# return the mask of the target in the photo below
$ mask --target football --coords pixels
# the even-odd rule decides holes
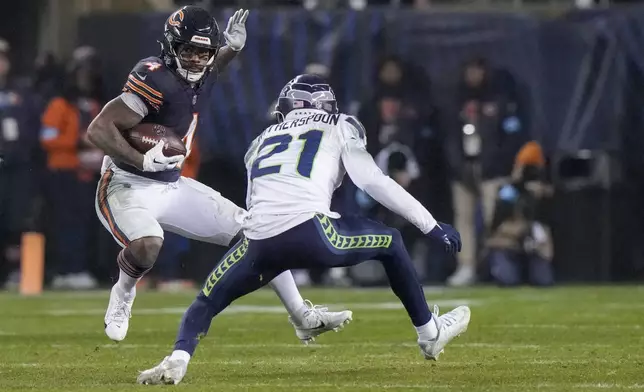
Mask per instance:
[[[169,157],[179,155],[186,155],[187,151],[186,147],[180,138],[176,135],[172,129],[158,124],[146,123],[140,123],[134,127],[123,132],[123,136],[130,145],[138,151],[144,154],[162,140],[166,143],[163,149],[164,156]]]

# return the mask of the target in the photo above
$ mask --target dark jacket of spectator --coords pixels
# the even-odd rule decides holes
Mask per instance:
[[[459,86],[457,102],[459,110],[456,129],[451,130],[448,134],[448,158],[454,179],[468,183],[469,175],[467,162],[479,162],[481,180],[510,176],[514,158],[521,146],[529,140],[528,121],[525,104],[518,91],[517,83],[507,71],[492,69],[484,59],[474,59],[467,63],[463,71],[463,77]]]

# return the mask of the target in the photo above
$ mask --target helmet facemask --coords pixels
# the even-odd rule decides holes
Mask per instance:
[[[189,82],[194,83],[198,82],[213,68],[215,59],[219,48],[210,46],[202,45],[192,42],[185,42],[174,39],[170,33],[166,32],[167,52],[176,67],[177,74]],[[202,38],[195,36],[193,40]]]

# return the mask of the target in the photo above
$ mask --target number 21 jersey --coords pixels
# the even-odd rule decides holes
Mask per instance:
[[[355,118],[342,114],[331,114],[318,110],[297,110],[288,114],[282,123],[270,126],[252,143],[245,157],[248,181],[247,196],[247,207],[249,214],[243,226],[245,235],[252,239],[270,238],[310,219],[318,212],[333,218],[339,218],[339,214],[332,212],[330,206],[333,193],[341,184],[345,172],[341,158],[343,150],[348,138],[356,140],[366,147],[364,127]]]

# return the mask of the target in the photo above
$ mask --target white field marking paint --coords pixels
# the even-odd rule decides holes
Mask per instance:
[[[507,329],[566,329],[577,330],[581,329],[590,330],[602,330],[606,329],[610,330],[615,329],[632,329],[637,330],[642,329],[642,326],[637,324],[629,325],[610,324],[608,325],[577,325],[555,324],[490,324],[481,326],[485,327]]]
[[[396,310],[403,309],[402,303],[396,302],[382,302],[380,303],[357,303],[335,304],[324,304],[332,310]],[[224,310],[221,314],[260,313],[271,313],[282,314],[286,313],[286,309],[282,306],[264,305],[232,305]],[[105,309],[57,309],[45,311],[44,314],[50,316],[67,316],[90,315],[97,315],[104,314]],[[160,315],[162,314],[173,315],[177,314],[182,315],[187,308],[181,307],[168,307],[164,308],[133,308],[133,315]],[[447,307],[465,305],[471,306],[481,304],[481,301],[474,301],[470,299],[448,299],[444,300],[428,301],[429,303]]]
[[[99,298],[109,298],[110,290],[89,290],[85,291],[45,291],[47,298],[52,300],[69,298],[80,299]],[[367,288],[342,289],[342,294],[361,294],[373,292],[390,294],[391,290],[387,287],[377,287]],[[444,286],[424,286],[423,288],[425,293],[434,294],[439,294],[456,290],[448,288]],[[193,298],[199,290],[189,290],[184,292],[172,293],[163,293],[162,296],[166,297],[174,297],[178,298],[187,297]],[[275,292],[269,288],[263,288],[254,292],[251,296],[276,298]],[[10,293],[6,296],[15,299],[29,299],[31,298],[15,294]],[[155,294],[142,292],[142,295]],[[499,297],[507,299],[508,297]],[[316,289],[316,292],[321,290]]]

